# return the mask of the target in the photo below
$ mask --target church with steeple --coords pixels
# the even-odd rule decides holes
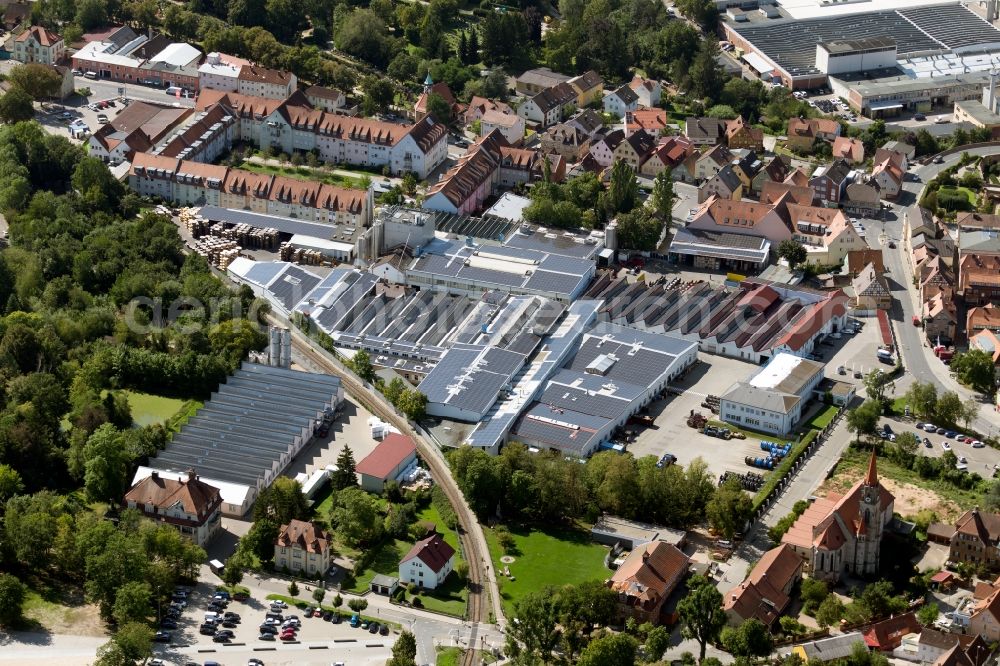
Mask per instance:
[[[783,536],[782,543],[790,546],[805,562],[805,569],[813,578],[835,581],[845,572],[855,576],[866,577],[877,575],[879,567],[881,542],[885,529],[893,517],[894,497],[881,483],[877,475],[876,455],[872,452],[866,475],[844,494],[832,493],[823,498],[816,499]]]

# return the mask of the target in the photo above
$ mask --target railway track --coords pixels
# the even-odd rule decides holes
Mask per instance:
[[[293,343],[296,349],[319,367],[340,378],[347,392],[365,399],[366,406],[378,417],[391,424],[413,439],[432,476],[455,509],[459,525],[459,540],[469,568],[469,583],[468,618],[473,624],[468,650],[464,652],[463,665],[471,666],[477,662],[474,647],[477,623],[489,621],[488,607],[484,603],[484,595],[490,593],[486,589],[486,565],[488,554],[483,552],[477,539],[473,538],[474,530],[478,530],[478,524],[450,473],[446,461],[438,448],[412,429],[406,419],[399,416],[380,394],[372,392],[357,378],[339,364],[313,348],[310,340],[295,327],[291,327]]]

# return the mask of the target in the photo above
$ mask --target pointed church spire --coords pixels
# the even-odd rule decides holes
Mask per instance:
[[[876,464],[876,456],[874,450],[873,450],[870,458],[868,470],[865,480],[865,485],[870,486],[876,486],[879,485]]]

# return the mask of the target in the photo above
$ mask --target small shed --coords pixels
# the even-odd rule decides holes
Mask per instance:
[[[376,594],[388,596],[392,596],[398,588],[399,582],[399,578],[381,574],[377,574],[372,579],[370,583],[370,591]]]

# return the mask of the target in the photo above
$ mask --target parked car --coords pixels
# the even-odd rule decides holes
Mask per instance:
[[[936,434],[940,435],[944,435],[948,432],[945,428],[941,427],[940,427],[935,430]]]
[[[382,624],[379,629],[379,633],[380,635],[385,636],[389,634],[389,628],[386,624]]]
[[[896,245],[895,241],[889,241],[888,246],[891,249],[896,249],[897,245]]]
[[[210,623],[206,623],[201,625],[199,629],[199,634],[212,636],[216,633],[215,625]]]
[[[237,621],[237,622],[241,621],[241,617],[237,612],[226,611],[223,617],[227,619],[231,619]]]
[[[331,621],[331,620],[333,616],[333,612],[328,610],[329,611],[325,611],[322,615],[322,619],[327,622]]]
[[[861,370],[855,370],[854,373],[854,378],[859,379],[863,378],[863,374]]]
[[[935,425],[930,423],[927,423],[923,424],[923,430],[930,433],[935,433],[938,429],[939,428]]]
[[[229,619],[225,619],[220,626],[231,629],[237,627],[238,623],[234,620]]]
[[[283,641],[292,641],[296,640],[296,635],[293,633],[289,634],[282,634],[279,638]]]
[[[331,622],[333,624],[339,624],[342,622],[343,618],[341,614],[336,612],[332,615]]]
[[[672,454],[668,453],[664,453],[658,461],[656,467],[661,468],[666,467],[676,462],[677,458]]]
[[[933,159],[932,160],[933,163],[938,164],[942,164],[944,161],[943,157],[940,155],[935,155]]]
[[[923,443],[926,448],[932,448],[932,444],[928,437],[924,437],[923,439]]]
[[[316,607],[310,605],[305,609],[304,614],[306,618],[312,617],[314,612],[316,609]]]
[[[168,618],[161,621],[160,626],[161,629],[170,630],[174,630],[178,628],[177,622],[173,619]]]
[[[271,606],[275,606],[280,608],[283,609],[287,609],[289,605],[285,602],[281,600],[272,600],[271,602]]]
[[[925,114],[921,113],[918,113],[914,114],[913,119],[917,121],[924,121],[927,119],[926,118]]]
[[[350,626],[355,628],[359,626],[360,622],[360,616],[356,613],[352,615],[350,622]]]
[[[171,633],[164,631],[157,631],[154,635],[152,640],[155,642],[165,643],[169,643],[171,639]]]
[[[952,447],[951,446],[947,441],[943,441],[945,442],[942,442],[942,446],[943,450],[948,451],[950,451]]]
[[[944,434],[947,438],[954,439],[958,434],[956,431],[950,430],[946,430]]]
[[[218,634],[218,633],[213,636],[213,642],[218,643],[226,643],[231,641],[233,637],[223,634]]]
[[[262,633],[258,636],[258,640],[267,641],[272,641],[276,640],[275,634],[271,633]]]
[[[259,628],[260,633],[277,634],[278,632],[278,627],[274,625],[262,624]]]
[[[369,627],[369,633],[373,634],[377,634],[380,626],[378,622],[372,622]]]

